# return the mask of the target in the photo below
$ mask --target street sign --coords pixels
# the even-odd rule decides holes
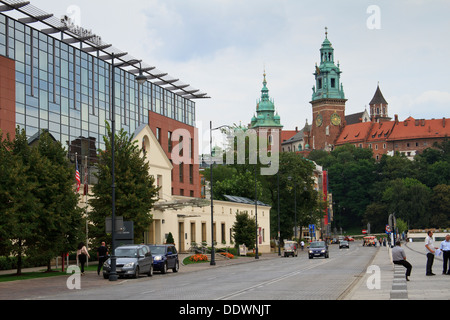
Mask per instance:
[[[390,233],[391,231],[391,227],[388,225],[386,225],[385,231],[386,233]]]
[[[367,230],[363,229],[362,232],[364,234],[368,233],[367,232]]]

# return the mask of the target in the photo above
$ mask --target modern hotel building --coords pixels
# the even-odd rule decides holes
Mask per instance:
[[[192,140],[195,135],[195,99],[208,97],[194,88],[112,46],[90,31],[75,25],[68,16],[58,18],[35,7],[27,1],[13,0],[0,0],[0,127],[3,132],[13,135],[17,125],[26,130],[27,137],[31,137],[44,129],[49,131],[53,137],[67,147],[71,160],[75,162],[75,153],[82,171],[87,161],[90,183],[95,183],[95,178],[92,174],[98,148],[104,149],[103,137],[106,133],[105,123],[112,120],[112,96],[114,91],[116,129],[124,128],[131,136],[141,124],[148,124],[168,155],[171,159],[171,133],[178,128],[186,129]],[[172,194],[200,197],[199,170],[195,160],[197,156],[192,149],[193,141],[183,139],[183,148],[189,151],[192,160],[191,164],[174,164],[172,175]],[[134,78],[141,72],[148,80],[140,85]],[[116,80],[112,84],[112,71]]]

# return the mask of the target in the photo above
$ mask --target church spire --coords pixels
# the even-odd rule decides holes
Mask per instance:
[[[336,67],[334,60],[334,49],[328,38],[328,28],[325,26],[325,38],[320,49],[320,65],[315,67],[315,74],[316,84],[313,88],[313,92],[312,101],[327,98],[345,99],[342,85],[340,82],[340,74],[341,74],[339,62]]]
[[[264,69],[263,78],[263,83],[262,81],[263,86],[261,90],[261,98],[257,101],[256,112],[256,116],[252,117],[251,126],[252,128],[261,127],[283,127],[280,123],[280,117],[275,112],[275,107],[274,100],[270,98],[269,94],[269,90],[267,87],[266,71]]]

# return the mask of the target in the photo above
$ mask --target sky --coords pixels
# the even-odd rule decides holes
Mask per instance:
[[[206,93],[210,99],[196,99],[196,116],[200,126],[209,127],[209,120],[215,126],[239,124],[247,125],[255,112],[257,100],[260,96],[264,70],[267,75],[267,86],[285,130],[301,129],[312,117],[311,101],[315,64],[320,61],[319,50],[325,37],[324,27],[328,27],[328,38],[334,47],[335,61],[340,61],[341,79],[346,97],[346,114],[364,111],[375,93],[378,84],[389,105],[389,117],[397,113],[401,121],[410,116],[419,119],[450,117],[450,18],[450,1],[446,0],[325,0],[319,1],[285,0],[100,0],[30,0],[32,5],[58,17],[76,10],[81,26],[100,36],[105,41],[137,58]]]

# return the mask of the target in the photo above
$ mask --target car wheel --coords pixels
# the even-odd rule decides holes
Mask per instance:
[[[166,274],[167,272],[167,263],[164,263],[161,271],[162,274]]]
[[[133,277],[135,279],[139,277],[139,267],[137,266],[134,274]]]
[[[177,260],[173,269],[172,269],[174,273],[178,272],[179,268],[179,261]]]
[[[151,277],[152,275],[153,277],[153,265],[151,265],[149,271],[147,275]]]
[[[311,256],[309,256],[309,259],[313,259],[313,257]]]

